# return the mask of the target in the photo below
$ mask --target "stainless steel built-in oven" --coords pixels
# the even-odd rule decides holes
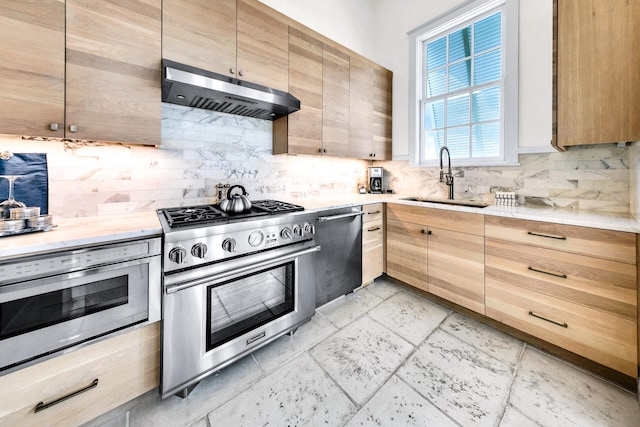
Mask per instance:
[[[160,238],[155,238],[47,254],[0,262],[0,372],[5,373],[64,350],[146,322],[158,321],[160,316],[160,283],[161,279]]]

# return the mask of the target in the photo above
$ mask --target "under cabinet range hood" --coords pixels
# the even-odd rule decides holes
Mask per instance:
[[[182,64],[163,58],[162,63],[163,72],[162,77],[162,101],[174,104],[273,121],[296,111],[300,110],[300,101],[289,93]]]

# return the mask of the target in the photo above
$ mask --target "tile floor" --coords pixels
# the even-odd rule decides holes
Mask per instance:
[[[330,426],[581,426],[640,426],[640,407],[636,395],[486,326],[425,299],[411,289],[381,278],[365,288],[320,308],[312,321],[300,328],[293,337],[285,336],[202,381],[186,400],[172,396],[164,401],[153,391],[89,423],[93,426],[190,426],[194,427],[323,425]]]

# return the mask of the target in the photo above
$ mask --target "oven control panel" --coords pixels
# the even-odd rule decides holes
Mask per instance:
[[[203,236],[186,239],[182,241],[165,243],[165,271],[170,271],[212,262],[234,257],[271,249],[297,242],[312,239],[315,233],[315,228],[312,218],[306,217],[297,221],[276,225],[271,225],[253,228],[249,226],[243,229],[235,229],[231,231],[225,231],[223,227],[211,227],[211,231]]]

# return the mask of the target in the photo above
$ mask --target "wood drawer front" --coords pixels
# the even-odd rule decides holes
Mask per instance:
[[[482,215],[450,210],[426,208],[399,204],[387,203],[387,218],[394,220],[407,222],[467,233],[477,235],[484,235],[484,216]]]
[[[388,275],[418,288],[427,291],[427,252],[428,238],[426,227],[417,224],[407,223],[391,220],[386,221],[386,271]]]
[[[0,378],[0,425],[41,426],[65,426],[82,424],[154,388],[159,385],[159,375],[160,323],[155,323],[12,373]],[[34,407],[40,402],[48,403],[87,386],[95,379],[99,380],[97,387],[34,414]]]
[[[484,314],[484,237],[429,227],[428,260],[428,290],[432,293],[476,312]]]
[[[486,243],[486,275],[495,279],[504,281],[571,302],[584,305],[632,320],[637,318],[637,300],[636,267],[629,264],[554,250],[487,238]]]
[[[566,225],[499,217],[487,217],[485,221],[485,232],[488,237],[554,249],[623,262],[635,265],[636,261],[636,235],[632,233]]]
[[[636,336],[637,326],[636,322],[583,306],[565,301],[489,278],[486,278],[486,312],[487,316],[575,353],[632,377],[637,376],[637,347]],[[533,316],[540,316],[558,323],[568,325],[564,327]]]
[[[366,223],[363,228],[362,241],[362,279],[363,283],[367,283],[380,276],[383,272],[384,255],[383,244],[384,240],[383,231],[383,223],[381,218],[379,220]]]
[[[363,224],[362,236],[363,248],[363,253],[368,247],[379,246],[383,246],[383,223],[382,218],[378,220],[369,222]]]
[[[376,204],[363,205],[364,216],[363,217],[363,223],[369,223],[367,222],[382,220],[383,216],[383,203],[374,203]]]

